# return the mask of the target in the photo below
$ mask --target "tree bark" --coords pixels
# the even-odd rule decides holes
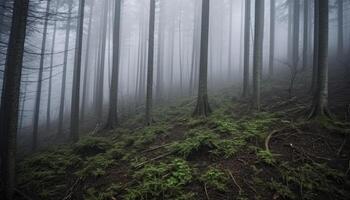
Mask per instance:
[[[76,47],[74,63],[73,78],[71,109],[70,133],[71,141],[76,143],[79,139],[79,114],[80,104],[79,106],[80,100],[80,84],[81,64],[82,46],[83,34],[84,16],[85,0],[80,0],[79,4],[77,29],[76,36],[76,43],[75,47]]]
[[[40,63],[38,79],[36,91],[35,105],[34,110],[33,126],[32,145],[32,151],[36,150],[38,146],[38,130],[39,120],[40,110],[41,96],[43,73],[44,64],[46,47],[47,29],[48,24],[49,12],[51,1],[49,1],[51,0],[47,1],[45,20],[43,30],[43,35],[41,47]]]
[[[117,0],[115,3],[115,13],[114,17],[113,34],[113,64],[112,73],[111,84],[109,106],[109,113],[107,123],[107,128],[110,129],[116,128],[117,124],[117,113],[118,99],[119,67],[119,62],[120,42],[120,29],[121,7],[121,0]]]
[[[262,76],[263,56],[263,49],[264,27],[264,0],[258,0],[260,1],[256,1],[255,10],[255,19],[254,48],[253,69],[253,103],[255,108],[259,111],[261,110],[261,80]]]
[[[200,57],[199,80],[197,103],[195,110],[193,114],[195,116],[208,116],[211,112],[211,111],[208,100],[207,84],[208,74],[208,50],[209,28],[209,19],[210,5],[210,1],[208,0],[202,0],[202,11],[201,34],[201,38]]]
[[[146,109],[146,113],[145,120],[146,124],[149,125],[152,123],[152,116],[151,111],[152,113],[153,93],[153,74],[154,54],[154,44],[155,14],[155,0],[150,0],[150,7],[149,28],[149,33],[148,60],[147,81]]]
[[[251,12],[251,0],[246,0],[245,3],[245,16],[244,35],[244,66],[243,85],[243,89],[242,98],[247,98],[249,93],[249,80],[250,68],[249,64],[250,56],[250,26],[251,16],[250,18]]]
[[[330,117],[330,113],[328,109],[328,53],[329,19],[329,0],[319,0],[318,10],[315,11],[319,13],[319,23],[318,30],[319,34],[317,42],[319,43],[318,58],[317,88],[314,97],[312,105],[312,109],[309,118],[311,119],[315,118],[319,118]]]
[[[0,196],[3,199],[8,200],[12,200],[15,186],[16,152],[16,148],[17,142],[16,138],[18,125],[18,112],[20,92],[20,87],[22,70],[24,46],[25,41],[27,18],[28,14],[29,0],[15,0],[13,6],[13,10],[11,30],[10,34],[4,73],[4,82],[2,91],[3,91],[1,99],[0,116],[0,134],[1,172],[1,176],[4,186],[4,190]]]

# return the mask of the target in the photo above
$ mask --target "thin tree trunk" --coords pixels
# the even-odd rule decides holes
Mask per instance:
[[[209,19],[210,5],[210,1],[208,0],[202,0],[202,12],[201,35],[201,39],[200,56],[200,60],[199,83],[198,92],[197,105],[193,115],[198,116],[207,116],[209,115],[211,111],[208,100],[207,84],[208,74],[208,50],[209,28]]]
[[[245,3],[245,12],[244,39],[244,64],[243,91],[242,96],[243,98],[247,98],[249,93],[249,82],[250,68],[249,64],[250,58],[250,28],[251,22],[250,24],[251,18],[250,20],[251,10],[251,0],[246,0]]]
[[[148,126],[152,123],[152,113],[153,93],[153,74],[154,54],[154,39],[155,19],[155,0],[150,0],[150,7],[149,28],[149,36],[148,57],[148,62],[147,79],[147,83],[146,112],[145,121]]]
[[[262,74],[263,56],[263,52],[264,20],[264,0],[258,0],[260,1],[256,1],[255,10],[255,23],[254,50],[253,71],[253,100],[255,108],[259,111],[261,110],[261,82]]]
[[[343,35],[344,31],[343,14],[344,16],[343,10],[344,0],[337,0],[338,20],[338,29],[337,33],[338,41],[338,54],[339,58],[342,58],[344,49],[344,39]]]
[[[39,71],[36,94],[35,101],[34,113],[33,124],[32,146],[32,151],[36,150],[38,146],[38,132],[39,120],[40,110],[41,96],[42,84],[45,55],[46,48],[47,28],[48,24],[49,12],[51,1],[47,1],[45,20],[43,30],[43,35],[41,49],[41,54]]]
[[[269,77],[272,78],[274,74],[274,61],[275,43],[275,28],[276,4],[275,0],[271,0],[270,5],[270,46],[269,63]]]
[[[70,133],[70,137],[72,142],[77,142],[79,139],[79,114],[80,104],[79,106],[80,100],[80,90],[81,68],[81,64],[82,46],[83,34],[84,16],[85,0],[80,0],[79,4],[77,29],[76,36],[76,43],[75,47],[76,47],[74,63],[73,79],[71,109]]]
[[[308,54],[307,56],[308,48],[308,41],[309,31],[308,33],[309,27],[309,16],[310,2],[308,1],[304,1],[304,25],[303,32],[304,30],[303,39],[303,71],[305,71],[307,67],[308,63]]]
[[[58,128],[58,135],[62,135],[63,133],[63,119],[64,115],[65,99],[66,80],[67,72],[67,67],[69,48],[70,34],[72,15],[72,9],[73,3],[70,1],[69,3],[68,16],[66,28],[65,42],[65,46],[64,51],[65,51],[64,56],[63,70],[61,86],[60,105],[59,111]]]
[[[118,94],[119,72],[119,65],[120,59],[119,61],[120,43],[120,31],[121,5],[121,1],[116,1],[115,4],[115,13],[114,17],[113,34],[113,64],[112,73],[111,84],[109,106],[109,113],[106,127],[110,129],[116,128],[117,124],[117,114],[118,98]]]
[[[164,39],[163,27],[164,27],[162,18],[164,11],[163,12],[162,1],[159,2],[160,12],[159,17],[158,36],[158,46],[157,65],[157,74],[156,93],[156,98],[158,102],[162,102],[163,87],[163,70],[164,66],[163,65]]]
[[[51,105],[52,87],[52,76],[53,72],[54,56],[55,45],[56,39],[57,25],[57,21],[55,21],[54,24],[53,39],[52,37],[51,50],[50,66],[49,81],[48,97],[47,110],[47,115],[46,126],[46,130],[48,130],[50,129],[51,117]],[[57,0],[56,3],[55,13],[57,13],[59,4]]]
[[[319,24],[318,28],[319,36],[317,41],[314,41],[319,43],[318,60],[318,72],[317,74],[318,78],[317,85],[317,89],[314,95],[314,99],[312,105],[312,109],[311,113],[309,117],[310,119],[315,118],[319,118],[330,117],[330,113],[328,109],[328,47],[329,25],[329,4],[328,0],[319,0],[319,5],[318,10],[315,11],[319,13]]]
[[[86,49],[85,64],[84,76],[83,85],[82,104],[81,109],[82,107],[81,114],[81,120],[84,121],[87,107],[87,97],[88,99],[87,92],[88,77],[89,67],[91,43],[92,29],[92,21],[94,6],[94,0],[92,0],[91,3],[88,26],[88,33]]]
[[[228,81],[230,82],[232,79],[232,67],[233,69],[232,62],[232,56],[233,58],[232,51],[232,26],[233,10],[233,1],[230,1],[229,3],[230,7],[229,14],[229,41],[228,58],[228,72],[227,77],[228,75]]]
[[[316,91],[318,80],[317,76],[318,72],[318,60],[319,42],[318,44],[319,36],[319,14],[319,2],[318,0],[314,0],[314,5],[315,9],[314,14],[314,44],[313,63],[313,68],[311,86],[311,91],[314,92]]]
[[[4,185],[4,192],[0,196],[3,199],[8,200],[12,200],[14,192],[15,186],[16,152],[17,138],[16,140],[18,124],[18,111],[20,92],[20,88],[22,69],[24,46],[25,41],[27,17],[28,15],[29,0],[15,0],[13,6],[12,24],[10,34],[4,73],[4,82],[2,91],[3,91],[1,99],[0,116],[0,135],[1,175],[2,181]]]

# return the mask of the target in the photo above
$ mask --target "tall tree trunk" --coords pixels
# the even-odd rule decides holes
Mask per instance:
[[[294,12],[293,10],[294,8],[293,3],[294,5],[294,0],[287,0],[288,4],[288,26],[287,47],[287,57],[288,63],[292,62],[293,42],[293,24],[294,20],[293,19]]]
[[[233,58],[232,51],[232,26],[233,10],[233,1],[230,1],[229,4],[229,22],[229,41],[228,58],[228,72],[227,77],[228,75],[228,81],[231,82],[232,78],[232,67],[233,69],[232,62],[232,56]]]
[[[308,43],[309,31],[308,33],[309,27],[309,16],[310,2],[308,1],[304,1],[304,19],[303,42],[303,71],[305,71],[307,67],[308,63],[308,57],[307,53],[308,51],[308,47],[309,41]]]
[[[11,30],[10,34],[4,73],[4,82],[2,91],[0,113],[0,134],[1,172],[1,176],[4,186],[4,190],[0,196],[3,199],[8,200],[12,200],[15,187],[16,151],[17,140],[16,139],[18,124],[18,112],[20,92],[20,88],[22,69],[24,47],[26,31],[27,18],[28,14],[29,0],[15,0],[13,6],[13,10]]]
[[[314,95],[314,99],[312,105],[312,110],[309,117],[310,119],[314,118],[318,118],[330,117],[330,113],[328,109],[328,47],[329,25],[329,0],[319,0],[318,3],[319,3],[318,10],[315,11],[319,13],[319,22],[318,31],[319,33],[317,42],[319,43],[318,58],[317,88]]]
[[[314,14],[314,44],[313,63],[313,68],[311,86],[311,91],[314,92],[316,91],[318,79],[317,77],[318,71],[318,60],[319,42],[318,44],[319,36],[319,2],[318,0],[314,0],[314,5],[315,9]]]
[[[344,36],[343,38],[344,28],[343,17],[344,13],[343,9],[344,5],[344,0],[337,0],[337,4],[338,16],[337,18],[338,22],[338,29],[337,33],[338,35],[338,57],[341,58],[342,58],[344,49]]]
[[[157,102],[162,102],[163,88],[163,71],[164,65],[163,67],[164,49],[164,31],[163,33],[164,24],[162,18],[162,17],[164,13],[162,5],[163,5],[163,1],[159,1],[160,12],[159,15],[158,35],[158,46],[157,65],[157,74],[156,91],[156,98]]]
[[[52,36],[51,51],[50,65],[49,82],[48,97],[47,110],[46,129],[47,130],[51,129],[50,128],[51,118],[51,105],[52,87],[52,76],[53,72],[54,56],[55,45],[56,39],[57,26],[57,22],[56,19],[54,23],[53,38]],[[56,1],[55,9],[55,13],[57,13],[59,5],[59,3],[60,2]]]
[[[41,96],[43,73],[45,57],[46,49],[47,28],[48,24],[49,12],[51,1],[49,1],[51,0],[47,1],[45,20],[43,30],[43,35],[41,48],[40,63],[38,79],[36,92],[35,103],[34,112],[33,125],[32,146],[32,151],[36,150],[38,146],[38,132],[39,118],[40,110]]]
[[[102,31],[101,40],[101,54],[100,61],[99,65],[100,65],[98,81],[98,86],[97,90],[98,94],[97,96],[98,100],[97,109],[97,119],[98,123],[102,123],[103,119],[103,114],[104,96],[104,92],[105,64],[106,52],[107,34],[107,30],[108,12],[108,1],[104,2],[103,17],[102,19],[103,27],[101,30]]]
[[[264,27],[264,0],[258,0],[260,1],[256,1],[255,10],[255,23],[254,44],[254,48],[253,69],[253,102],[255,107],[259,112],[261,109],[261,80],[262,76],[263,56],[263,49]]]
[[[250,58],[250,37],[251,15],[251,0],[246,0],[245,3],[245,16],[244,35],[244,66],[243,89],[242,98],[247,98],[249,94],[249,84],[250,68],[249,64]]]
[[[275,0],[271,0],[270,5],[270,46],[269,63],[269,77],[272,78],[274,74],[274,61],[275,43],[275,24],[276,8],[276,4]]]
[[[111,129],[116,128],[117,124],[117,116],[118,96],[119,70],[119,66],[120,38],[120,31],[121,9],[121,0],[119,0],[115,2],[115,9],[113,31],[113,64],[112,73],[111,84],[109,105],[109,113],[106,127]]]
[[[66,27],[65,43],[64,54],[63,72],[62,77],[61,86],[60,105],[59,110],[58,129],[58,135],[62,135],[63,131],[63,127],[65,100],[66,79],[67,73],[67,67],[69,48],[70,34],[72,15],[72,8],[73,4],[71,0],[69,3],[68,13],[68,17]]]
[[[91,0],[91,4],[89,16],[88,29],[87,43],[86,48],[85,63],[84,68],[85,66],[84,75],[82,97],[81,116],[81,120],[84,121],[86,113],[87,105],[87,98],[88,98],[87,94],[88,74],[90,67],[89,69],[90,53],[91,45],[92,27],[92,21],[94,6],[94,0]]]
[[[75,47],[76,47],[74,63],[73,78],[71,109],[70,133],[71,141],[76,142],[79,140],[79,114],[80,104],[79,106],[80,100],[80,82],[81,76],[80,78],[81,70],[81,64],[82,46],[83,34],[84,16],[85,0],[80,0],[79,4],[78,15],[78,19],[76,37],[76,43]]]
[[[300,0],[294,0],[294,11],[293,36],[293,53],[292,51],[293,59],[293,67],[296,71],[298,69],[299,59],[299,42],[300,36],[299,38],[300,22]]]
[[[199,81],[197,104],[194,112],[193,115],[198,116],[207,116],[209,115],[211,111],[208,100],[207,82],[208,76],[208,50],[209,28],[209,19],[210,5],[210,1],[208,0],[202,0],[202,12],[201,33],[201,37],[200,58]]]
[[[151,111],[152,113],[153,93],[153,74],[154,54],[154,39],[155,19],[155,0],[150,0],[150,7],[149,28],[149,35],[148,56],[148,62],[147,79],[147,83],[146,112],[145,121],[148,126],[152,123],[152,116]]]

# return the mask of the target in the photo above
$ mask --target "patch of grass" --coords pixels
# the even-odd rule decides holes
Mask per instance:
[[[215,167],[210,167],[199,179],[202,183],[206,184],[207,187],[213,188],[220,191],[226,191],[227,189],[228,179],[229,181],[228,175],[223,171],[222,170]]]
[[[137,147],[141,147],[147,144],[149,144],[153,142],[157,137],[158,136],[162,134],[166,134],[169,131],[170,127],[164,124],[154,124],[154,125],[147,127],[146,127],[135,133],[134,134],[135,138],[134,139],[133,145]]]

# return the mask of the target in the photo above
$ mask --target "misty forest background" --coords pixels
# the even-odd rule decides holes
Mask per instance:
[[[1,96],[0,125],[1,171],[0,197],[8,200],[17,199],[203,199],[346,199],[350,196],[350,141],[350,0],[92,0],[0,0],[0,74]]]

